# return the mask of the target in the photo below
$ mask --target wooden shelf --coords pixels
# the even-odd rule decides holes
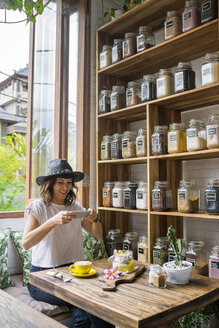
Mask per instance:
[[[98,119],[107,119],[120,120],[120,121],[124,120],[129,122],[141,120],[146,119],[146,104],[148,103],[142,103],[137,105],[128,107],[114,111],[107,113],[98,115]]]
[[[181,61],[190,61],[205,55],[208,52],[218,51],[219,47],[218,33],[218,19],[214,20],[214,21],[207,23],[185,33],[183,33],[171,39],[161,43],[149,49],[145,50],[130,57],[122,60],[98,71],[98,74],[103,74],[108,76],[115,77],[129,81],[141,78],[145,74],[157,73],[162,68],[168,68],[176,66]]]
[[[138,164],[147,163],[147,157],[135,157],[133,158],[122,159],[112,160],[100,160],[99,159],[98,164]]]
[[[167,216],[184,217],[196,218],[205,219],[214,219],[219,220],[219,214],[215,215],[207,214],[207,213],[203,211],[199,211],[198,213],[181,213],[176,210],[172,210],[172,211],[161,212],[157,211],[150,211],[150,215],[156,215]]]
[[[191,152],[187,152],[171,154],[167,154],[154,156],[150,156],[149,159],[152,160],[160,159],[177,160],[189,160],[215,158],[219,157],[219,149],[206,149],[208,150],[195,151]]]
[[[144,210],[132,209],[119,208],[111,207],[98,207],[98,210],[111,211],[121,212],[128,213],[142,214],[146,214],[147,216],[148,212]]]

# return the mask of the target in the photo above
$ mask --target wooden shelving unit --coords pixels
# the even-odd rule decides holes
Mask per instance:
[[[168,225],[173,224],[177,230],[179,236],[183,235],[183,217],[191,217],[203,219],[219,219],[219,215],[210,215],[203,212],[193,213],[180,213],[176,210],[157,212],[151,210],[151,192],[155,180],[168,180],[172,190],[172,194],[176,196],[179,183],[182,177],[182,160],[198,160],[219,157],[219,149],[215,149],[153,156],[151,152],[151,137],[155,125],[172,123],[181,121],[181,112],[219,104],[219,83],[195,89],[145,103],[104,114],[98,114],[98,97],[103,85],[109,89],[114,85],[118,84],[126,86],[127,82],[140,78],[145,74],[155,73],[161,68],[175,67],[179,61],[187,61],[199,58],[209,52],[218,51],[219,47],[218,29],[219,19],[210,22],[137,54],[97,71],[97,88],[96,92],[97,102],[97,137],[96,141],[97,157],[97,204],[100,215],[104,223],[104,238],[110,228],[120,228],[123,233],[130,231],[130,214],[144,214],[148,221],[149,262],[152,262],[152,250],[156,237],[166,234]],[[185,1],[173,0],[147,0],[141,5],[103,26],[97,32],[97,67],[99,67],[99,55],[103,44],[113,44],[113,39],[123,36],[125,32],[137,31],[138,27],[142,25],[151,25],[155,29],[162,26],[167,11],[183,8]],[[102,188],[105,181],[125,181],[130,180],[131,164],[145,164],[148,182],[148,211],[107,208],[102,206]],[[147,126],[141,126],[147,129],[147,153],[145,157],[104,161],[100,159],[100,145],[104,134],[112,135],[117,132],[121,133],[130,128],[130,123],[145,120]],[[173,197],[173,208],[177,208],[176,197]]]

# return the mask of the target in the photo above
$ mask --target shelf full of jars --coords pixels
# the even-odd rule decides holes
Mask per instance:
[[[183,216],[213,218],[218,219],[219,198],[213,203],[212,191],[216,196],[219,181],[210,179],[204,195],[205,199],[205,207],[201,212],[199,207],[200,197],[194,181],[182,180],[182,160],[209,158],[216,158],[219,154],[219,113],[213,116],[209,116],[208,121],[204,122],[198,118],[191,119],[187,127],[181,121],[181,112],[219,103],[219,61],[217,33],[218,21],[215,9],[217,2],[212,1],[211,11],[206,9],[206,1],[202,1],[200,13],[197,1],[187,1],[181,15],[174,10],[166,13],[165,8],[169,8],[168,3],[164,1],[163,13],[166,17],[164,23],[165,42],[155,45],[152,26],[139,25],[135,20],[127,22],[127,27],[134,28],[123,35],[118,18],[118,29],[115,21],[112,25],[112,31],[110,23],[98,30],[97,57],[98,72],[97,77],[97,180],[98,209],[104,221],[104,237],[113,228],[120,229],[125,234],[130,231],[130,213],[144,213],[148,220],[148,261],[153,262],[153,249],[156,239],[166,235],[168,226],[172,224],[177,228],[178,236],[182,236]],[[130,181],[132,164],[146,164],[145,173],[147,180],[137,181]],[[189,60],[205,56],[202,64],[199,68],[202,79],[202,87],[195,88],[195,73]],[[131,123],[141,121],[143,126],[137,131],[131,130]],[[173,1],[171,9],[180,9],[181,2]],[[202,37],[202,48],[196,39]],[[173,66],[177,66],[176,73],[172,73]],[[159,20],[158,27],[163,20]],[[134,33],[138,29],[138,36]],[[143,7],[148,8],[146,3]]]

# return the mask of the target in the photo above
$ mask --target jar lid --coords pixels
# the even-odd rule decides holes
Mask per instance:
[[[179,62],[177,66],[178,71],[179,70],[183,69],[187,69],[191,70],[192,68],[192,66],[190,62]]]
[[[194,119],[190,119],[189,121],[189,125],[203,125],[204,123],[204,121],[203,120],[198,118],[196,119],[192,118]]]
[[[112,86],[112,91],[116,91],[122,93],[126,92],[125,91],[125,90],[124,86],[116,85],[117,86]]]
[[[139,236],[139,242],[147,242],[148,239],[146,235],[143,235]]]
[[[110,95],[111,94],[111,90],[108,90],[104,89],[100,91],[100,95]]]
[[[180,17],[180,13],[177,11],[167,11],[167,18],[178,16],[176,17]]]
[[[192,180],[189,179],[185,180],[180,180],[180,188],[183,187],[191,187],[195,186],[195,180]]]
[[[147,188],[147,181],[145,180],[141,180],[143,181],[139,181],[139,187],[143,187],[143,186]]]
[[[104,135],[103,138],[103,140],[107,140],[111,141],[113,137],[109,135]]]
[[[107,51],[107,50],[111,51],[112,49],[112,45],[103,45],[102,50],[103,51]]]
[[[120,181],[116,181],[114,185],[114,189],[116,187],[125,187],[126,182]]]
[[[148,26],[140,26],[139,29],[139,33],[146,32],[151,32],[152,31],[152,27]]]
[[[208,118],[208,123],[214,123],[219,121],[219,114],[211,114],[213,115],[209,115]]]
[[[131,240],[133,240],[138,239],[138,235],[139,236],[137,232],[127,232],[125,235],[125,237]]]
[[[173,123],[169,125],[169,130],[184,130],[185,128],[185,123]]]
[[[168,188],[166,187],[168,187],[168,181],[155,181],[154,183],[154,187]]]
[[[173,75],[171,71],[171,69],[160,69],[159,72],[159,76],[165,75],[166,74],[170,76],[174,76]]]
[[[104,187],[114,187],[114,182],[111,182],[107,181],[109,182],[104,182]]]
[[[156,76],[153,74],[145,74],[147,75],[143,75],[143,81],[148,82],[155,82],[156,80]]]
[[[190,7],[195,6],[199,7],[199,0],[189,0],[185,2],[185,6],[186,8]]]
[[[146,135],[147,134],[147,130],[145,129],[139,129],[138,131],[138,135]]]
[[[131,187],[136,188],[138,187],[138,182],[136,181],[127,181],[126,184],[127,187]]]
[[[199,247],[204,247],[204,242],[202,241],[190,241],[189,243],[188,241],[188,246]]]
[[[114,133],[116,134],[113,134],[113,140],[118,138],[118,139],[122,138],[122,134],[118,133]]]
[[[160,236],[162,237],[157,237],[156,240],[156,242],[164,243],[168,243],[168,237],[166,236]]]
[[[114,39],[114,45],[121,44],[123,40],[124,39]]]
[[[150,271],[154,271],[155,269],[160,267],[160,265],[156,264],[151,264],[153,265],[149,265],[149,269]]]
[[[124,131],[123,136],[123,137],[134,136],[136,137],[137,134],[136,131]]]
[[[125,33],[125,38],[136,38],[136,33],[128,32],[129,33]]]
[[[127,88],[135,87],[133,88],[140,88],[140,82],[134,81],[130,81],[129,83],[128,81]]]
[[[210,186],[219,187],[219,179],[215,178],[214,179],[210,179],[209,178],[208,183]]]
[[[219,53],[215,53],[217,52],[213,53],[207,53],[204,58],[204,60],[219,60]]]
[[[154,132],[165,133],[167,132],[168,128],[168,126],[166,125],[158,125],[154,127]]]
[[[121,230],[119,229],[112,229],[108,231],[108,234],[111,235],[121,235]]]

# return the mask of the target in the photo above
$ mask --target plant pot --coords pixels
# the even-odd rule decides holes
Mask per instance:
[[[189,280],[192,269],[192,263],[191,263],[187,261],[182,261],[182,264],[187,265],[186,267],[178,268],[172,268],[168,266],[172,264],[176,262],[175,261],[171,261],[163,264],[164,269],[168,277],[170,282],[174,284],[183,284],[181,285],[188,284],[189,282]]]

